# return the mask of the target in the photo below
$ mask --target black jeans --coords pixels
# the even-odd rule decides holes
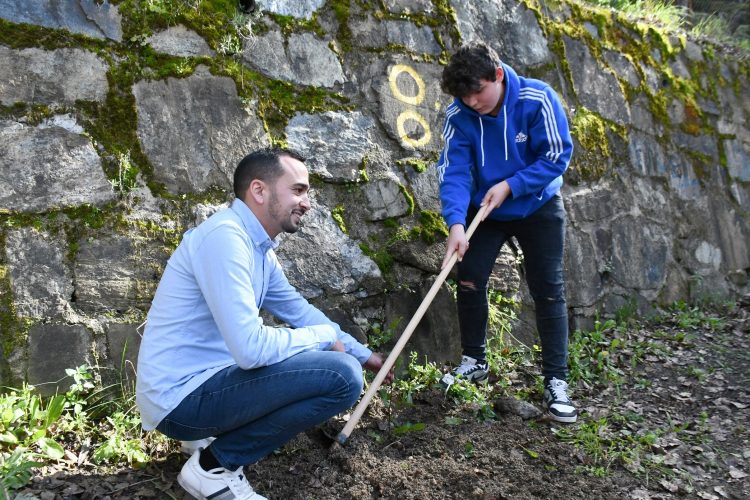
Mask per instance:
[[[523,251],[526,278],[535,306],[536,321],[542,347],[542,371],[545,378],[555,377],[562,380],[567,379],[568,333],[568,321],[563,272],[563,258],[566,215],[561,195],[557,194],[538,210],[527,218],[511,221],[498,221],[487,219],[478,226],[470,241],[469,247],[458,267],[458,287],[457,298],[463,353],[479,360],[485,360],[486,333],[488,318],[487,284],[496,259],[503,244],[513,235]],[[477,211],[470,206],[467,225],[473,218]]]

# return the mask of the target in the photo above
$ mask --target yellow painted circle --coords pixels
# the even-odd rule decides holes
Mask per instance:
[[[406,110],[397,117],[397,132],[402,143],[415,148],[423,146],[429,143],[431,139],[431,132],[428,123],[422,115],[414,111]],[[405,122],[410,119],[415,120],[424,130],[423,136],[418,139],[411,139],[405,130]]]
[[[392,67],[389,77],[389,82],[391,90],[395,98],[407,104],[410,104],[416,106],[420,104],[424,98],[425,94],[425,86],[424,82],[418,73],[410,66],[402,64],[397,64]],[[415,82],[418,88],[418,93],[414,96],[407,96],[402,93],[397,84],[397,79],[400,74],[405,72],[410,75]]]

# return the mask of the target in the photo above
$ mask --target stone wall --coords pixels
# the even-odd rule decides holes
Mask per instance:
[[[439,270],[446,232],[440,220],[434,163],[441,147],[442,109],[450,100],[438,87],[442,64],[462,40],[485,39],[519,72],[549,81],[559,91],[571,121],[576,149],[564,190],[569,216],[566,268],[572,327],[589,325],[595,314],[611,315],[625,309],[646,315],[654,305],[747,295],[750,264],[750,136],[749,65],[712,45],[567,2],[426,0],[259,2],[260,11],[248,16],[226,11],[227,2],[156,0],[149,2],[96,2],[92,0],[0,0],[0,373],[0,386],[27,381],[53,392],[68,368],[85,363],[100,365],[105,381],[132,380],[139,337],[135,328],[143,321],[165,263],[183,232],[227,204],[233,167],[251,148],[284,143],[307,154],[314,184],[313,208],[300,232],[284,239],[279,255],[292,282],[312,301],[364,342],[371,333],[403,329]],[[459,350],[452,293],[444,286],[412,340],[412,348],[437,360],[455,359]],[[507,250],[499,257],[492,285],[521,305],[516,337],[534,342],[530,301],[521,275],[522,256]]]

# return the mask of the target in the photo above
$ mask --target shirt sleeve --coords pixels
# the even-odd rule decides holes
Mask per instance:
[[[457,224],[465,225],[474,182],[472,174],[473,161],[471,144],[462,132],[456,128],[448,117],[444,127],[444,147],[438,165],[442,214],[448,227]]]
[[[342,342],[347,352],[353,356],[362,364],[368,360],[373,351],[363,345],[350,335],[341,330],[340,326],[328,319],[326,315],[307,301],[288,281],[274,254],[272,258],[273,262],[268,290],[264,299],[263,307],[281,320],[295,327],[325,327],[332,328],[336,335],[336,338]],[[329,348],[333,342],[323,348]]]
[[[557,95],[551,87],[545,87],[544,92],[538,96],[539,110],[534,117],[529,126],[529,136],[530,146],[535,155],[535,161],[518,171],[507,180],[514,198],[537,193],[566,171],[572,155],[573,146],[568,123],[565,113]]]
[[[193,250],[192,261],[193,273],[221,335],[231,355],[241,368],[250,369],[277,363],[303,351],[325,349],[336,340],[336,331],[329,325],[310,326],[296,329],[271,327],[264,324],[256,304],[256,294],[253,288],[252,274],[254,267],[254,254],[242,229],[232,224],[223,224],[208,233]]]

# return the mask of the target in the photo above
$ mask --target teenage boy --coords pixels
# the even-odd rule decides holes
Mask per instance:
[[[274,253],[278,234],[296,232],[305,213],[310,209],[308,172],[301,156],[289,150],[273,149],[252,152],[240,162],[233,177],[236,198],[229,209],[217,213],[184,235],[183,240],[169,260],[153,300],[139,354],[136,397],[145,430],[156,429],[170,437],[185,441],[205,440],[185,464],[178,477],[179,484],[197,499],[264,499],[251,488],[243,473],[243,466],[257,462],[297,434],[349,408],[359,397],[363,386],[362,366],[377,373],[382,366],[382,358],[347,334],[303,298],[288,282]],[[291,326],[286,328],[266,326],[258,312],[262,307]]]
[[[458,255],[458,279],[457,306],[463,352],[461,364],[442,379],[445,384],[453,383],[456,375],[477,382],[488,377],[485,346],[488,314],[487,283],[502,244],[514,236],[522,249],[526,280],[535,304],[536,322],[541,341],[544,382],[544,404],[553,419],[560,422],[576,422],[577,412],[567,394],[568,321],[563,278],[563,253],[566,216],[561,195],[562,175],[568,167],[573,147],[565,114],[556,92],[544,82],[519,76],[512,68],[501,62],[495,51],[482,42],[465,45],[455,53],[443,71],[441,84],[443,91],[456,98],[447,108],[443,134],[445,144],[438,165],[443,218],[450,228],[443,268],[455,251]],[[468,244],[464,229],[485,204],[489,210]]]

